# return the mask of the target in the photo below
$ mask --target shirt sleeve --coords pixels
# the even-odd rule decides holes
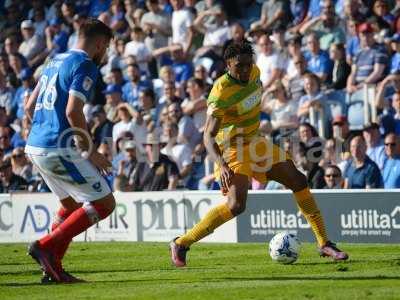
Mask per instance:
[[[73,95],[81,99],[82,101],[87,102],[90,95],[95,85],[97,78],[98,72],[97,68],[93,62],[89,61],[83,61],[77,68],[73,73],[72,83],[69,90],[69,94]]]
[[[381,174],[379,168],[374,164],[369,168],[368,173],[366,176],[366,184],[372,188],[382,188],[383,186],[383,182]]]
[[[216,82],[213,87],[208,97],[207,102],[207,114],[211,116],[213,116],[219,119],[223,117],[225,112],[224,102],[221,99],[221,90],[220,83]]]

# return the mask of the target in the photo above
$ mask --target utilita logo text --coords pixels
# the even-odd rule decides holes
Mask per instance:
[[[251,214],[250,219],[252,229],[287,229],[306,228],[310,228],[309,224],[308,224],[304,218],[303,219],[300,212],[289,214],[291,213],[286,214],[284,210],[262,210],[257,214]]]
[[[400,206],[396,206],[391,213],[380,213],[376,210],[367,209],[363,210],[353,210],[348,214],[341,214],[341,224],[342,228],[347,229],[400,229]]]

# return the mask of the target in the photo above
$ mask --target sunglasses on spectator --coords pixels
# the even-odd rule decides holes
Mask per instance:
[[[396,143],[385,143],[384,145],[388,147],[390,147],[388,146],[392,147],[396,146]]]
[[[25,155],[21,153],[19,154],[14,154],[13,153],[12,158],[21,158]]]
[[[330,174],[325,174],[325,178],[326,177],[330,178],[329,177],[337,178],[341,175],[334,173]]]
[[[0,136],[0,140],[3,139],[9,139],[9,136],[5,135],[4,136]]]

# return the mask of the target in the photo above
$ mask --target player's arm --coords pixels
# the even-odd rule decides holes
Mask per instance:
[[[220,148],[216,142],[215,138],[219,130],[221,122],[221,119],[211,114],[208,114],[206,121],[204,135],[204,144],[208,152],[214,161],[219,165],[221,172],[221,182],[223,191],[226,192],[228,191],[233,176],[233,172],[225,161],[222,155]]]
[[[30,120],[32,123],[34,111],[36,105],[36,101],[38,97],[40,90],[40,81],[39,81],[33,91],[30,95],[26,103],[24,103],[24,110],[26,115],[29,121]]]

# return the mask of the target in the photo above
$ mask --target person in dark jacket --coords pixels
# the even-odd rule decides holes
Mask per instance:
[[[332,82],[328,87],[333,89],[338,90],[346,88],[347,80],[348,76],[349,76],[351,71],[351,67],[347,64],[346,59],[346,55],[345,51],[344,44],[340,43],[333,43],[330,47],[330,57],[334,64],[332,72]]]

